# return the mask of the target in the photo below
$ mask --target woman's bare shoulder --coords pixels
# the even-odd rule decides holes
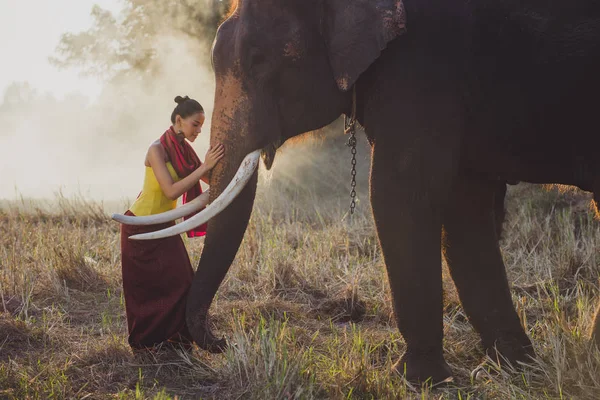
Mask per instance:
[[[150,155],[155,156],[153,157],[161,158],[166,162],[168,161],[168,157],[159,139],[155,140],[157,141],[152,142],[149,148],[146,156],[145,163],[146,166],[150,166],[149,159]]]

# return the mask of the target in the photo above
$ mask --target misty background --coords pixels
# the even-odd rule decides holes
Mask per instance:
[[[208,148],[214,91],[214,80],[210,62],[210,48],[217,28],[230,7],[230,0],[61,0],[45,4],[36,1],[1,0],[0,7],[1,44],[14,61],[0,65],[0,200],[23,198],[51,200],[57,196],[78,197],[123,207],[135,198],[142,186],[144,157],[149,145],[170,126],[170,115],[175,105],[173,98],[178,95],[187,95],[198,100],[208,113],[202,133],[193,145],[202,160]],[[340,119],[328,127],[285,144],[278,152],[272,171],[267,171],[261,166],[259,196],[276,196],[297,202],[322,202],[325,198],[347,207],[350,188],[350,152]],[[366,205],[368,187],[369,151],[363,132],[359,132],[358,173],[359,200]]]

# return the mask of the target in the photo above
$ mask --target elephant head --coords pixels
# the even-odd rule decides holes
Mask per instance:
[[[219,28],[213,45],[212,62],[216,80],[216,89],[211,131],[211,144],[224,143],[227,155],[213,170],[210,179],[211,206],[219,201],[219,197],[231,183],[242,161],[248,154],[261,152],[266,167],[271,168],[278,147],[289,138],[324,126],[349,110],[352,104],[351,89],[359,77],[374,61],[389,42],[405,31],[405,15],[402,0],[242,0]],[[202,256],[188,297],[187,310],[188,326],[196,342],[205,349],[219,351],[225,343],[215,338],[206,324],[208,309],[239,248],[252,211],[257,178],[257,171],[251,171],[240,180],[248,183],[222,212],[210,220]],[[170,233],[178,233],[190,228],[186,225]]]

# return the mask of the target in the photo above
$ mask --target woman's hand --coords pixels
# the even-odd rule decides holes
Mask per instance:
[[[206,154],[204,164],[208,170],[211,170],[224,155],[224,147],[222,144],[218,144],[214,147],[210,146]]]

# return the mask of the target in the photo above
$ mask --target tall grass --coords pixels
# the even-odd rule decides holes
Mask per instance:
[[[360,202],[357,214],[348,215],[348,171],[342,165],[335,169],[307,172],[324,154],[310,154],[270,175],[269,180],[261,180],[256,205],[243,243],[211,310],[216,331],[228,337],[232,345],[223,356],[198,352],[136,356],[128,349],[121,283],[118,224],[111,222],[99,204],[59,197],[51,210],[25,201],[6,202],[0,213],[0,397],[15,399],[54,398],[216,398],[220,399],[391,398],[498,398],[568,398],[595,399],[600,394],[600,352],[589,345],[588,332],[599,291],[597,252],[600,242],[600,225],[588,207],[589,195],[576,192],[562,192],[525,185],[510,188],[502,249],[513,288],[513,300],[539,355],[534,365],[515,375],[503,370],[484,381],[472,381],[469,374],[483,358],[478,339],[462,311],[453,284],[444,270],[445,308],[444,324],[446,357],[456,374],[455,384],[445,388],[414,388],[390,371],[405,347],[393,320],[389,288],[366,197],[366,170],[359,173]],[[197,264],[203,244],[201,240],[186,240],[193,263]],[[327,178],[339,183],[341,189],[327,194]]]

